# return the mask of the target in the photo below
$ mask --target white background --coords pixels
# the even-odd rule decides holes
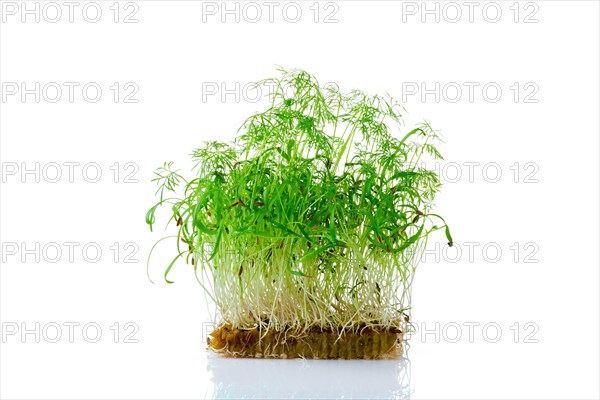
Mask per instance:
[[[257,3],[265,15],[256,23],[203,13],[202,2],[137,1],[126,9],[121,2],[118,23],[114,23],[113,1],[99,2],[102,13],[99,23],[88,23],[82,16],[83,1],[75,10],[73,24],[68,21],[68,8],[58,2],[64,16],[55,24],[29,14],[23,24],[19,1],[16,15],[2,2],[0,79],[3,84],[1,111],[1,240],[3,244],[0,305],[2,326],[0,390],[1,398],[203,398],[208,396],[289,397],[535,398],[599,398],[599,352],[598,165],[599,133],[599,4],[594,1],[497,2],[482,15],[485,2],[478,3],[470,23],[467,5],[438,3],[439,23],[431,13],[421,22],[422,3],[342,1],[320,5],[316,24],[313,1],[299,3],[303,14],[297,24],[285,20],[280,3],[270,24],[264,3]],[[166,234],[163,217],[151,235],[143,218],[155,198],[151,172],[165,161],[175,161],[185,173],[190,165],[187,154],[205,140],[232,138],[243,119],[266,103],[206,94],[207,86],[223,83],[230,89],[276,74],[276,65],[307,70],[323,82],[335,81],[345,90],[357,88],[373,93],[388,92],[403,101],[408,111],[406,130],[425,118],[442,131],[446,142],[439,147],[451,167],[436,207],[449,223],[463,255],[443,252],[445,239],[441,233],[430,240],[431,253],[420,268],[414,287],[413,321],[434,333],[417,332],[410,340],[410,386],[399,373],[407,364],[337,363],[220,360],[208,357],[202,340],[208,305],[188,266],[179,263],[172,271],[173,286],[161,279],[173,243],[164,242],[150,264],[151,284],[146,276],[146,258],[153,243]],[[65,86],[61,100],[51,104],[46,97],[6,95],[11,82],[33,88],[36,82],[79,82],[72,104]],[[72,263],[65,251],[56,263],[21,252],[37,243],[42,248],[49,243],[78,242]],[[51,183],[42,168],[67,162],[79,163],[71,184],[64,165],[59,182]],[[95,81],[104,91],[96,104],[82,98],[81,86]],[[96,243],[104,250],[98,263],[86,262],[80,250],[87,243]],[[88,343],[80,330],[85,323],[97,323],[103,334],[97,343]],[[86,182],[81,167],[95,161],[103,170],[98,183]],[[422,83],[432,90],[438,82],[441,96],[406,93]],[[123,103],[127,82],[137,85],[136,103]],[[500,99],[484,98],[483,85],[502,88]],[[140,248],[131,264],[124,262],[127,242]],[[40,162],[40,177],[20,174],[22,167],[33,168]],[[21,335],[22,328],[33,329],[40,323],[39,344],[34,334]],[[66,323],[80,323],[70,344]],[[117,104],[109,87],[117,81],[121,88]],[[63,327],[58,343],[48,341],[55,336],[54,323]],[[125,336],[136,326],[135,343],[125,343]],[[441,92],[462,86],[462,97],[454,103],[455,92]],[[137,23],[122,22],[137,7]],[[334,11],[337,22],[325,24],[324,17]],[[127,172],[133,172],[138,183],[124,182]],[[465,82],[476,84],[471,102]],[[490,22],[497,7],[503,12],[496,23]],[[121,249],[116,260],[110,247],[116,242]],[[119,162],[118,184],[110,167]],[[475,243],[472,259],[464,243]],[[463,17],[452,24],[457,8]],[[471,180],[467,165],[475,165]],[[116,322],[120,334],[115,343]]]

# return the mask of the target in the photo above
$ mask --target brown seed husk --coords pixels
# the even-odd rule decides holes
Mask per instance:
[[[209,348],[216,352],[227,356],[249,358],[296,358],[300,357],[318,359],[372,359],[395,358],[402,356],[402,332],[394,328],[367,327],[356,332],[345,332],[341,335],[331,330],[316,328],[305,330],[291,328],[279,331],[269,330],[260,332],[258,328],[248,329],[237,329],[228,324],[223,324],[209,335],[208,342]]]

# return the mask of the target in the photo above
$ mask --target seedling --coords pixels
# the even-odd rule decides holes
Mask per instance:
[[[440,139],[438,133],[426,122],[397,137],[394,132],[402,130],[403,108],[390,96],[373,96],[357,90],[344,93],[334,86],[320,87],[316,79],[306,72],[278,70],[282,76],[260,82],[275,87],[269,109],[247,118],[233,143],[209,142],[191,152],[195,165],[191,178],[184,177],[168,162],[156,171],[159,200],[146,214],[146,223],[153,229],[157,207],[171,205],[170,219],[177,227],[175,254],[163,273],[169,284],[169,272],[181,258],[193,267],[198,281],[217,307],[216,329],[211,335],[209,347],[217,352],[246,357],[380,358],[401,352],[400,339],[410,324],[411,288],[417,266],[430,233],[443,228],[450,246],[453,240],[442,216],[432,213],[433,199],[441,186],[437,174],[423,167],[424,158],[442,159],[434,144]]]

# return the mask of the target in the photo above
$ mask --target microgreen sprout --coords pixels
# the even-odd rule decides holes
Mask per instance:
[[[401,135],[404,108],[391,97],[372,95],[356,90],[344,93],[334,86],[321,87],[313,76],[302,70],[280,71],[281,77],[262,81],[276,87],[267,110],[252,115],[244,122],[233,143],[209,142],[191,152],[195,165],[191,178],[185,178],[168,162],[156,171],[159,200],[147,213],[146,222],[153,228],[157,207],[170,204],[170,221],[177,225],[176,251],[165,270],[164,279],[170,284],[169,273],[178,260],[182,259],[192,266],[200,283],[216,305],[219,323],[239,329],[259,328],[260,332],[311,329],[315,327],[339,333],[356,332],[366,327],[374,329],[404,329],[409,321],[412,284],[416,268],[430,234],[442,228],[451,246],[452,238],[443,217],[432,213],[433,199],[441,186],[437,174],[423,167],[424,158],[442,159],[435,145],[440,135],[426,122]]]

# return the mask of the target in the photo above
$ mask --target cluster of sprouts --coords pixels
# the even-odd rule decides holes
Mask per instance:
[[[335,86],[320,87],[315,78],[303,71],[281,71],[281,77],[260,82],[275,87],[269,109],[247,118],[233,143],[209,142],[192,152],[195,165],[193,177],[185,179],[169,162],[156,171],[160,200],[147,212],[146,221],[152,229],[157,207],[167,204],[171,206],[171,219],[177,226],[177,253],[163,275],[168,283],[168,273],[180,258],[192,265],[199,281],[216,306],[218,323],[227,323],[238,329],[285,330],[317,327],[340,332],[365,328],[402,328],[410,312],[412,282],[429,234],[443,228],[451,246],[452,238],[443,218],[431,212],[434,197],[440,186],[437,174],[422,167],[422,157],[442,158],[434,146],[439,135],[426,123],[396,138],[393,132],[402,130],[402,107],[390,97],[369,95],[357,90],[344,94]]]

